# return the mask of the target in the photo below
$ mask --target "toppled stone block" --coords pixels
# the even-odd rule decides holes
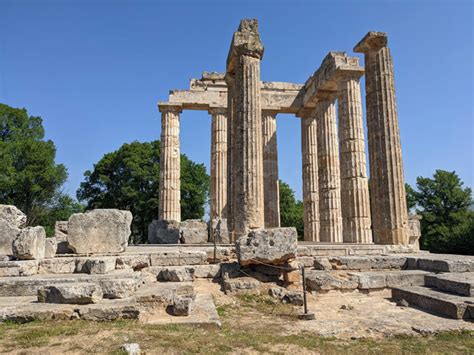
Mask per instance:
[[[227,219],[213,219],[209,221],[209,242],[214,242],[214,238],[216,238],[216,243],[219,244],[229,244],[230,242],[229,233],[227,223]]]
[[[297,245],[297,235],[296,228],[282,228],[260,229],[251,231],[248,235],[240,238],[236,241],[236,251],[239,262],[242,266],[253,264],[259,264],[263,263],[272,264],[282,264],[296,257]]]
[[[161,270],[158,275],[158,280],[161,281],[173,282],[177,282],[194,281],[194,268],[186,266],[175,266],[173,267],[166,267]]]
[[[95,284],[89,283],[67,283],[65,284],[57,284],[53,286],[48,286],[38,289],[38,302],[43,303],[73,304],[90,304],[99,302],[102,298],[103,294],[101,288]]]
[[[28,276],[34,275],[38,273],[38,261],[34,260],[21,260],[17,261],[15,260],[6,261],[0,262],[0,277]]]
[[[213,264],[209,265],[197,265],[193,266],[194,272],[194,277],[197,278],[217,278],[221,276],[221,269],[219,264]]]
[[[148,228],[148,242],[151,244],[178,244],[180,237],[180,223],[176,221],[159,220],[155,220],[151,222]]]
[[[180,223],[180,243],[187,244],[202,244],[207,243],[209,237],[208,228],[206,222],[198,219],[192,219],[190,220],[186,220]]]
[[[300,283],[301,279],[301,272],[300,272],[298,263],[295,261],[293,261],[285,265],[287,267],[286,268],[283,273],[283,278],[286,284],[296,284]]]
[[[54,237],[59,241],[67,241],[68,229],[68,221],[56,221],[55,224],[55,232]]]
[[[22,228],[26,226],[27,218],[27,216],[20,210],[16,207],[12,205],[6,205],[0,204],[0,220],[3,220],[12,226],[13,226],[17,228]]]
[[[121,299],[131,297],[137,289],[137,282],[132,279],[122,278],[124,279],[120,279],[100,280],[99,284],[102,290],[104,298],[113,299]]]
[[[268,290],[268,292],[271,297],[279,299],[281,302],[286,303],[293,304],[298,306],[302,306],[303,304],[303,296],[302,292],[287,290],[281,287],[273,287]]]
[[[13,255],[13,243],[19,234],[21,230],[15,226],[4,220],[0,219],[0,255]]]
[[[246,293],[259,294],[261,285],[260,281],[250,277],[239,277],[237,278],[223,278],[222,283],[223,289],[226,294],[233,293]]]
[[[114,257],[103,257],[101,258],[90,258],[78,259],[76,265],[76,272],[80,273],[95,274],[105,274],[114,270],[115,270],[115,266],[116,262]]]
[[[52,238],[46,238],[45,243],[45,253],[44,257],[48,259],[51,258],[52,258],[56,255],[57,247],[57,241],[54,237]]]
[[[44,258],[45,254],[45,246],[46,234],[44,228],[40,226],[35,227],[28,227],[21,230],[18,236],[13,243],[13,253],[16,258],[22,260],[39,260]]]
[[[326,292],[332,290],[339,290],[344,291],[353,290],[358,287],[358,282],[357,278],[349,275],[337,275],[330,271],[313,271],[306,274],[306,285],[309,290],[313,291]]]
[[[81,213],[77,213],[72,215],[69,220],[68,227],[68,238],[69,248],[75,252],[80,254],[109,253],[124,252],[128,244],[128,239],[131,232],[130,227],[132,220],[132,214],[128,211],[113,209],[97,209]]]
[[[193,297],[185,296],[176,296],[173,303],[172,308],[172,314],[175,316],[187,316],[191,314],[194,302],[194,298]]]

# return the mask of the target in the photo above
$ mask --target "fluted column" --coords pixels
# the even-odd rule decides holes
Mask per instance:
[[[226,210],[227,220],[227,224],[229,235],[229,239],[232,243],[235,240],[234,235],[234,205],[235,199],[233,194],[234,192],[234,175],[235,171],[234,166],[235,159],[233,158],[235,153],[234,144],[235,140],[234,139],[235,132],[234,128],[235,102],[235,73],[226,73],[225,78],[227,86],[227,206]]]
[[[370,171],[371,181],[370,185],[373,232],[375,243],[408,245],[407,228],[408,219],[405,190],[400,137],[395,93],[393,65],[390,51],[387,45],[387,34],[380,32],[369,32],[354,48],[355,52],[364,53],[365,57],[366,85],[366,99]]]
[[[317,123],[315,114],[315,110],[307,110],[300,113],[301,121],[302,162],[303,194],[304,218],[304,240],[318,242],[320,241],[319,231],[320,227],[319,204],[318,169]]]
[[[233,213],[234,234],[235,238],[246,235],[250,229],[264,228],[264,222],[263,160],[263,154],[260,91],[260,62],[263,55],[263,49],[258,32],[258,24],[256,20],[242,20],[238,30],[234,34],[227,64],[227,73],[235,73],[234,102],[233,115],[234,133],[232,146],[235,150],[233,157],[233,194],[234,198]]]
[[[363,126],[360,87],[359,79],[362,73],[358,72],[347,72],[341,74],[337,81],[338,93],[338,108],[339,138],[341,177],[341,198],[343,229],[343,241],[349,243],[372,243],[372,238],[368,181],[366,164],[364,130]]]
[[[211,150],[210,203],[210,216],[211,220],[217,218],[226,218],[227,190],[227,109],[223,108],[216,108],[208,110],[212,114],[211,135]]]
[[[160,154],[160,174],[159,197],[159,220],[166,220],[181,221],[180,198],[180,142],[179,138],[180,126],[179,115],[182,110],[180,106],[160,104],[159,109],[162,114]]]
[[[276,119],[277,111],[263,110],[262,115],[263,150],[263,165],[264,187],[264,212],[265,228],[281,227],[280,226],[279,186],[278,171],[277,134],[276,131]]]
[[[335,93],[330,93],[320,93],[316,105],[316,114],[318,122],[317,127],[318,158],[319,200],[320,222],[320,242],[343,242],[342,233],[341,198],[340,191],[340,177],[339,156],[337,130],[336,122]]]

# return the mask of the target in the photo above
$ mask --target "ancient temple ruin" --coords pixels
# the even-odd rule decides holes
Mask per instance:
[[[226,219],[231,240],[235,240],[254,229],[280,227],[277,139],[277,117],[279,113],[293,114],[301,120],[301,140],[304,212],[304,240],[311,242],[409,245],[409,232],[399,128],[397,114],[393,66],[386,33],[370,31],[354,48],[354,52],[365,54],[365,68],[360,65],[358,57],[353,57],[344,52],[329,52],[313,75],[303,84],[280,82],[261,82],[260,77],[260,65],[264,52],[256,20],[243,20],[233,36],[226,63],[226,73],[204,72],[202,79],[191,79],[190,90],[171,90],[168,101],[159,103],[159,109],[162,114],[160,193],[159,220],[180,222],[180,146],[179,137],[180,113],[184,110],[207,110],[212,116],[211,167],[211,219]],[[366,109],[371,187],[369,192],[360,84],[360,78],[366,73]]]

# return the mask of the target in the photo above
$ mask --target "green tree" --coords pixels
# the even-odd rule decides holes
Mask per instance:
[[[422,248],[434,252],[445,253],[474,254],[474,211],[470,210],[472,202],[472,192],[470,188],[464,188],[463,183],[455,172],[450,172],[437,169],[432,178],[417,177],[417,189],[414,193],[418,207],[417,211],[422,217],[421,223],[422,235],[421,244]]]
[[[296,227],[300,240],[303,236],[304,232],[303,203],[295,198],[294,192],[287,183],[280,180],[279,183],[280,211],[280,223],[282,227]]]
[[[158,212],[158,200],[160,165],[160,141],[143,142],[136,142],[125,144],[115,151],[104,155],[94,166],[93,171],[84,172],[85,179],[77,192],[78,199],[87,203],[86,209],[101,208],[117,208],[131,211],[134,217],[132,224],[132,233],[131,242],[146,242],[148,226],[152,220],[157,218]],[[189,160],[185,155],[181,155],[181,207],[182,219],[200,218],[204,217],[204,205],[207,200],[209,180],[203,164],[197,164]]]
[[[67,171],[64,165],[55,163],[56,149],[54,143],[50,140],[44,140],[44,130],[41,117],[29,116],[26,109],[18,109],[0,103],[0,201],[5,204],[12,204],[21,209],[27,216],[28,225],[37,224],[37,218],[42,212],[44,206],[51,202],[60,187],[67,178]]]
[[[37,219],[37,223],[45,228],[47,236],[49,237],[54,235],[55,222],[58,221],[68,220],[71,215],[75,213],[83,212],[84,206],[68,195],[61,192],[57,192],[52,200],[42,209],[38,215]]]
[[[416,192],[409,184],[405,183],[406,199],[406,200],[408,211],[411,211],[416,207],[417,203],[417,199]]]

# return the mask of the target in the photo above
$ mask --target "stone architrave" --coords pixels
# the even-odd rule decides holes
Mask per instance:
[[[302,164],[303,192],[304,220],[304,240],[307,241],[319,242],[320,238],[319,233],[320,226],[319,205],[318,167],[317,125],[317,118],[313,109],[306,109],[299,113],[301,120]]]
[[[182,110],[180,106],[176,105],[163,104],[159,104],[159,109],[162,114],[161,131],[160,173],[159,198],[159,213],[158,220],[174,221],[181,222],[180,194],[180,141],[179,137],[180,129],[180,124],[179,115]]]
[[[276,119],[277,111],[262,110],[262,117],[263,149],[263,164],[264,186],[264,201],[265,205],[264,210],[265,228],[271,228],[280,227],[279,187],[278,166],[277,140],[276,125]]]
[[[235,73],[235,85],[234,92],[235,98],[232,117],[234,134],[232,145],[234,149],[232,167],[234,205],[233,212],[233,225],[235,238],[246,235],[250,229],[264,228],[264,202],[263,179],[263,150],[261,124],[260,79],[260,64],[263,54],[263,48],[258,31],[258,24],[256,20],[242,20],[238,30],[234,34],[227,62],[227,73]]]
[[[227,119],[227,109],[218,108],[209,110],[212,116],[211,133],[211,155],[210,198],[210,219],[221,218],[226,218],[227,192]]]
[[[341,180],[341,198],[343,229],[343,241],[347,243],[372,243],[370,204],[366,163],[364,132],[359,78],[363,75],[361,71],[346,71],[340,73],[337,81],[338,93],[338,105],[339,141]]]
[[[401,146],[396,101],[393,66],[390,50],[387,46],[387,34],[382,32],[369,32],[354,48],[355,52],[364,53],[365,59],[366,85],[366,102],[371,188],[371,208],[374,239],[377,244],[393,244],[408,245],[407,229],[408,217],[404,182]]]
[[[335,104],[336,94],[333,92],[322,92],[318,94],[318,99],[315,109],[318,122],[317,127],[318,161],[319,204],[320,218],[320,242],[326,242],[337,243],[343,241],[342,234],[341,198],[340,191],[340,175],[338,141],[336,121],[336,111]]]

